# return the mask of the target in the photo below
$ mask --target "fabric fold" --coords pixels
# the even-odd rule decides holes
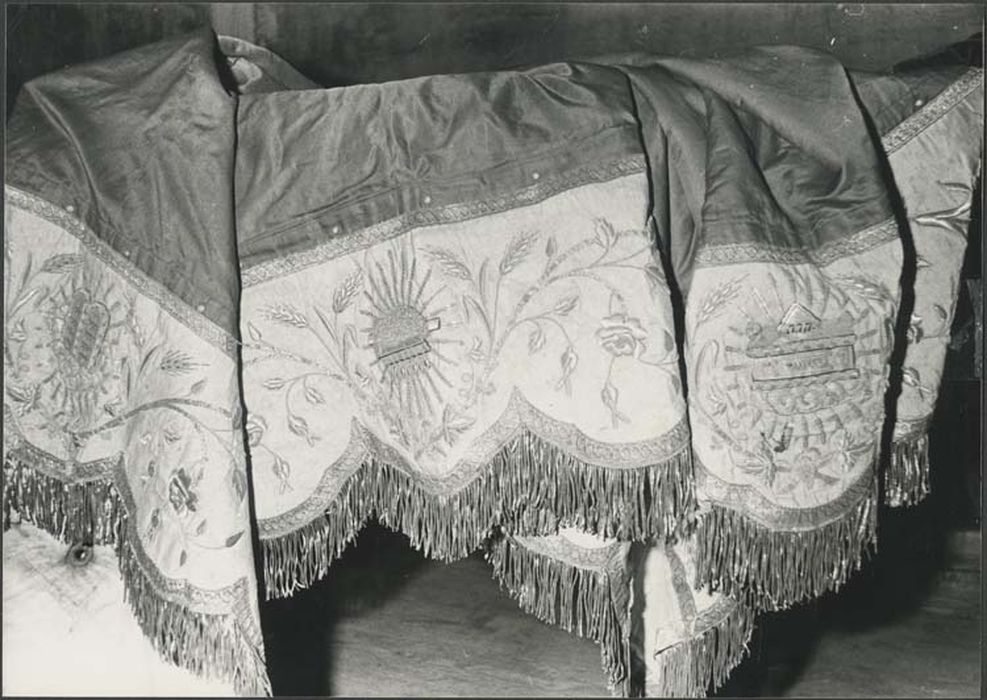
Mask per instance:
[[[4,527],[13,516],[42,527],[65,543],[111,544],[118,554],[125,592],[138,623],[166,662],[227,683],[242,695],[270,695],[260,630],[249,513],[236,349],[239,288],[233,220],[232,179],[235,99],[226,89],[214,59],[215,39],[206,31],[44,76],[24,86],[7,130],[4,253]]]
[[[757,612],[783,609],[841,587],[876,546],[879,508],[917,503],[929,492],[928,429],[936,404],[982,157],[983,71],[955,66],[909,66],[893,75],[850,73],[830,55],[794,47],[754,48],[720,61],[628,55],[509,71],[438,76],[325,90],[261,47],[203,31],[41,77],[25,86],[9,123],[5,193],[3,526],[12,532],[23,521],[68,544],[111,545],[136,625],[168,662],[251,695],[270,694],[259,622],[257,570],[267,597],[287,597],[319,580],[371,517],[404,534],[426,555],[449,562],[484,547],[495,575],[527,613],[599,643],[604,674],[616,694],[699,696],[718,686],[744,657]],[[262,560],[255,570],[252,533],[256,526]]]

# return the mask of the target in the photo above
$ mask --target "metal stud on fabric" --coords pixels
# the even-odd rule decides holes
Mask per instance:
[[[68,549],[65,556],[65,561],[70,565],[76,567],[82,567],[87,565],[93,560],[93,547],[91,543],[81,542],[74,542]]]

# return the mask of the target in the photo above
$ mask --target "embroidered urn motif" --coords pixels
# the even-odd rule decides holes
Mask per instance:
[[[824,322],[802,304],[793,302],[776,328],[763,330],[758,327],[748,330],[753,337],[746,350],[746,355],[751,361],[751,378],[765,389],[794,380],[817,382],[840,378],[856,378],[858,374],[854,346],[857,339],[853,329],[853,320],[845,313],[838,318]]]

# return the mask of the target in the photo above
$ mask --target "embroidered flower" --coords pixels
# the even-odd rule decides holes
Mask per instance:
[[[639,320],[618,312],[603,319],[601,327],[596,331],[596,335],[604,349],[616,356],[630,356],[639,357],[646,349],[644,341],[647,337],[647,333],[643,328]]]
[[[198,497],[192,489],[192,481],[186,472],[184,468],[179,468],[171,478],[168,485],[168,497],[171,504],[176,513],[180,515],[186,511],[195,512],[197,505]]]

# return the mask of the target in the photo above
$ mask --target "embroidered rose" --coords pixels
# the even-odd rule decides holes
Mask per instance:
[[[246,422],[246,430],[249,447],[257,447],[260,443],[267,428],[267,424],[265,420],[262,416],[249,415]]]
[[[644,342],[647,337],[647,333],[637,318],[630,317],[625,314],[617,313],[603,319],[601,327],[596,331],[596,335],[604,349],[616,356],[630,356],[639,357],[645,351],[646,347]]]
[[[171,504],[176,513],[181,514],[187,510],[193,512],[196,510],[198,497],[192,489],[192,482],[184,468],[180,468],[171,478],[168,485],[168,497]]]

